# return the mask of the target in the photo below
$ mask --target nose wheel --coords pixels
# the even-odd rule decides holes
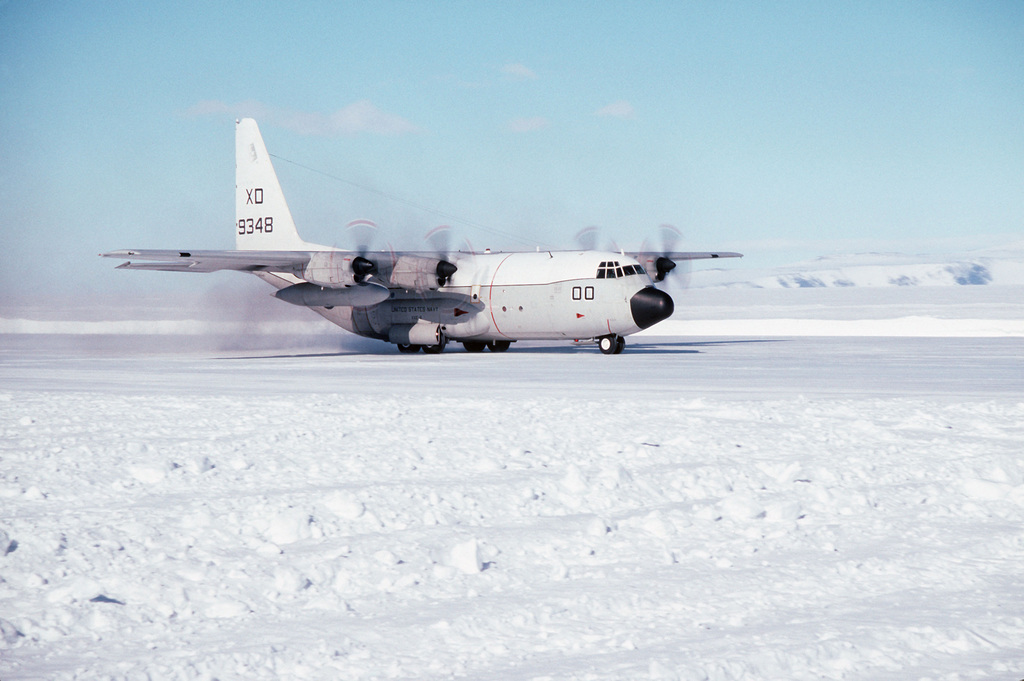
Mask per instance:
[[[598,344],[602,353],[607,355],[620,354],[623,350],[625,346],[625,341],[624,337],[616,335],[611,335],[607,336],[603,336],[598,339]]]

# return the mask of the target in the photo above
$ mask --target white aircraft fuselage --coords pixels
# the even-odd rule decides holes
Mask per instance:
[[[392,328],[414,325],[439,325],[449,340],[496,341],[589,339],[605,335],[627,336],[670,316],[673,309],[671,297],[654,287],[650,277],[635,260],[617,253],[593,251],[543,251],[450,255],[449,260],[459,268],[443,288],[425,293],[412,290],[392,290],[388,299],[373,306],[336,308],[323,315],[352,333],[390,341]],[[620,272],[624,264],[634,271],[614,278],[596,279],[601,263],[616,263]]]

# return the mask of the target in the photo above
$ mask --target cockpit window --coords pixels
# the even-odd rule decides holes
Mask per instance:
[[[596,276],[597,279],[610,279],[633,275],[638,275],[644,272],[643,268],[638,265],[634,265],[628,264],[623,266],[617,261],[604,261],[599,264]]]

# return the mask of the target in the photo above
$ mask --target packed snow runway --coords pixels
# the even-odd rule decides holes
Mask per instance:
[[[632,338],[623,356],[605,357],[592,346],[518,344],[504,356],[450,351],[436,357],[395,355],[385,346],[355,340],[338,352],[337,341],[240,349],[205,338],[8,335],[0,340],[0,679],[346,678],[651,679],[1018,679],[1024,676],[1024,462],[1024,341],[1020,338]]]

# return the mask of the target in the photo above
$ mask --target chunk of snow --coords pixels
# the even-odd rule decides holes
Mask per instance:
[[[589,489],[589,481],[577,464],[570,464],[567,468],[564,476],[562,479],[562,485],[565,490],[572,494],[581,494],[585,492]]]
[[[365,505],[352,494],[347,492],[334,492],[327,497],[324,502],[328,509],[341,519],[346,520],[353,520],[357,519],[363,515],[365,511]]]
[[[730,496],[720,502],[718,507],[722,517],[734,520],[747,520],[766,517],[766,510],[756,499],[751,496],[737,493]]]
[[[133,465],[129,467],[129,474],[137,480],[145,484],[155,484],[161,482],[166,476],[166,468],[154,465]]]
[[[449,548],[447,564],[465,574],[474,574],[480,572],[483,567],[477,540],[474,538],[457,543]]]
[[[1014,491],[1014,486],[1004,483],[978,479],[969,479],[964,481],[963,486],[965,492],[968,496],[978,500],[991,501],[1000,500],[1004,499]]]
[[[265,536],[271,542],[278,545],[287,544],[310,538],[311,534],[311,518],[309,513],[296,508],[289,508],[277,512],[271,519]]]
[[[239,617],[250,613],[251,609],[246,604],[236,600],[222,600],[212,604],[204,609],[203,613],[205,617],[213,619],[222,619]]]

